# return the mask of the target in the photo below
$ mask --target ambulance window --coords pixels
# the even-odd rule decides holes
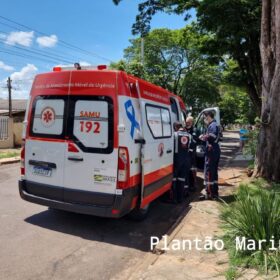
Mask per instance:
[[[171,123],[169,111],[166,109],[161,109],[162,122],[163,130],[163,134],[164,138],[166,136],[171,136]]]
[[[156,138],[164,138],[171,137],[171,122],[169,109],[158,106],[150,105],[146,105],[146,115],[148,126],[153,137]]]
[[[172,114],[174,117],[174,119],[178,121],[179,119],[179,115],[178,108],[176,102],[174,98],[170,98],[171,108]]]
[[[75,104],[74,121],[73,134],[85,148],[95,148],[104,149],[108,148],[109,131],[108,114],[109,110],[107,101],[95,100],[78,100]]]
[[[158,107],[148,106],[146,107],[147,117],[147,121],[152,134],[155,138],[162,137],[162,128],[161,113],[161,109]]]
[[[58,136],[62,135],[63,129],[63,123],[64,113],[65,101],[62,99],[57,98],[57,99],[53,98],[43,97],[38,97],[35,101],[33,106],[32,113],[33,117],[31,123],[31,135],[36,136],[40,136],[44,137],[49,136]]]

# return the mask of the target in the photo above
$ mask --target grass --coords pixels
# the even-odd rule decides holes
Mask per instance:
[[[231,267],[225,272],[225,276],[226,280],[233,280],[238,279],[241,275],[237,268],[235,267]]]
[[[13,152],[0,152],[0,159],[9,158],[15,157],[20,155],[20,151],[15,151]]]
[[[246,184],[241,184],[235,196],[235,200],[231,203],[225,203],[222,211],[221,218],[223,222],[224,236],[224,242],[230,258],[230,268],[227,272],[227,279],[237,279],[235,273],[237,273],[236,268],[257,268],[258,270],[267,274],[270,271],[276,271],[280,280],[280,250],[270,250],[271,246],[270,240],[275,240],[275,247],[279,249],[280,243],[280,184],[269,184],[262,179],[258,179]],[[260,247],[255,250],[248,250],[248,247],[244,250],[237,250],[235,240],[237,236],[246,238],[246,245],[249,245],[249,240],[254,240],[257,245],[259,240],[267,240]]]

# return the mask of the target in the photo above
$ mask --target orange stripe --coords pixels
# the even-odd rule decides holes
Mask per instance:
[[[133,187],[137,185],[140,185],[141,181],[141,174],[139,174],[141,173],[137,174],[129,178],[129,187]]]
[[[152,172],[144,176],[144,186],[146,186],[168,175],[173,172],[173,164],[170,165],[165,167]]]
[[[132,199],[131,208],[129,209],[134,209],[136,206],[138,198],[138,196],[136,196]]]
[[[144,198],[141,204],[141,208],[145,207],[148,204],[170,189],[171,189],[172,183],[171,181],[170,183],[168,183],[159,189],[148,196]]]

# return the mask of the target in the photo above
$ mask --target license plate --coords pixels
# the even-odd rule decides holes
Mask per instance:
[[[37,175],[42,176],[50,177],[52,172],[52,169],[48,168],[49,167],[34,166],[33,169],[33,174]]]

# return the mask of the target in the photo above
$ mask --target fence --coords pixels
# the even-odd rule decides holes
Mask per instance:
[[[9,117],[1,116],[0,119],[0,140],[4,140],[8,139],[9,135]]]

